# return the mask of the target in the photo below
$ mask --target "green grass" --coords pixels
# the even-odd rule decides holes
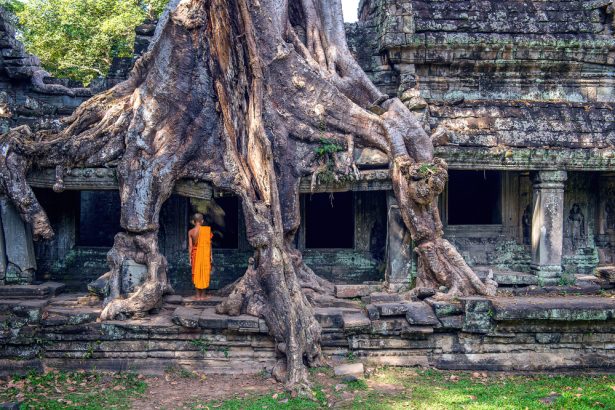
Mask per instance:
[[[432,410],[467,409],[471,410],[546,409],[615,409],[615,376],[509,375],[491,374],[486,377],[472,377],[472,373],[462,372],[443,372],[432,370],[391,369],[381,369],[368,381],[355,381],[347,383],[347,390],[355,395],[353,399],[345,402],[339,407],[354,409],[417,409]],[[317,386],[314,391],[317,395],[317,402],[299,398],[290,399],[287,395],[271,395],[248,398],[238,398],[224,401],[195,403],[192,407],[196,409],[213,408],[226,410],[253,409],[323,409],[328,407],[323,386]],[[553,392],[559,395],[548,405],[540,400],[549,397]],[[379,389],[382,385],[393,387],[393,392]],[[340,395],[334,392],[330,398],[340,399]]]
[[[181,408],[234,410],[293,409],[324,409],[335,403],[335,408],[366,409],[418,409],[433,410],[466,409],[470,410],[555,409],[615,409],[615,376],[513,375],[493,373],[488,375],[466,372],[451,372],[390,368],[383,368],[375,370],[369,379],[342,383],[339,378],[334,378],[330,368],[318,368],[310,370],[310,376],[314,383],[313,391],[314,400],[271,391],[267,394],[249,397],[238,397],[244,392],[238,391],[231,396],[215,401],[198,401],[178,404]],[[129,409],[132,400],[144,397],[148,380],[133,374],[118,374],[77,372],[73,373],[51,372],[43,375],[31,373],[0,384],[0,402],[22,400],[22,409]],[[540,401],[552,396],[551,404]],[[187,382],[185,378],[177,377],[177,383]]]
[[[139,396],[145,392],[147,384],[135,375],[126,373],[111,374],[78,372],[51,372],[44,374],[39,374],[32,372],[24,376],[17,376],[0,385],[0,402],[22,402],[21,409],[86,409],[90,410],[105,409],[130,409],[130,399]]]
[[[604,408],[615,409],[615,376],[600,376],[526,375],[508,376],[493,374],[487,377],[472,377],[472,373],[461,373],[441,372],[433,370],[413,371],[390,369],[379,372],[373,378],[386,383],[402,385],[404,389],[403,393],[393,397],[383,398],[378,392],[370,391],[365,398],[355,398],[355,408],[374,409],[395,409],[399,408],[418,409],[495,409],[499,410],[518,409],[599,409]],[[553,393],[557,395],[549,405],[540,401]]]

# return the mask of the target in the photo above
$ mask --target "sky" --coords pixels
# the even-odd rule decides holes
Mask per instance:
[[[345,22],[353,22],[357,21],[357,13],[358,5],[360,0],[342,0],[342,4],[344,17]]]

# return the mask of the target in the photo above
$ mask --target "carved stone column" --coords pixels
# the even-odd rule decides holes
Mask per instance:
[[[559,280],[562,270],[563,227],[564,191],[567,175],[566,171],[538,171],[532,175],[533,187],[533,205],[531,235],[532,255],[531,271],[538,276],[543,284],[556,284]]]

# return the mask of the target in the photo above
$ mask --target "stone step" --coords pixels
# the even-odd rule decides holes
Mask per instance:
[[[192,297],[183,297],[182,302],[181,302],[184,306],[191,307],[202,307],[200,308],[209,307],[215,307],[226,298],[218,296],[213,296],[209,296],[204,300],[197,300]]]
[[[255,316],[245,315],[234,316],[222,315],[216,314],[214,307],[199,308],[180,306],[175,309],[172,315],[172,321],[181,326],[194,329],[198,328],[205,329],[227,329],[236,331],[240,333],[268,333],[268,329],[264,321]]]
[[[51,306],[45,309],[42,322],[43,326],[53,326],[76,325],[87,323],[96,322],[100,315],[102,308],[100,307],[55,307]]]
[[[521,286],[538,285],[539,283],[537,276],[528,273],[516,272],[494,272],[493,279],[497,282],[499,286]]]
[[[523,320],[581,321],[602,321],[615,319],[615,299],[603,297],[567,296],[565,297],[528,297],[498,298],[492,301],[494,311],[493,318],[498,321]]]
[[[45,282],[38,285],[12,285],[0,286],[0,299],[16,298],[19,299],[34,298],[39,299],[47,298],[59,295],[64,290],[65,286],[64,284],[56,282]]]
[[[408,311],[414,311],[421,312],[424,314],[429,310],[433,316],[433,311],[429,305],[425,302],[413,302],[406,301],[402,302],[378,303],[371,304],[366,307],[368,312],[369,317],[373,320],[381,317],[396,316],[406,316]],[[418,316],[421,313],[417,313]]]
[[[344,329],[344,315],[355,314],[362,315],[363,313],[360,309],[340,308],[315,308],[315,318],[320,324],[323,328],[327,328]]]
[[[371,327],[371,322],[367,316],[362,312],[343,312],[342,315],[343,329],[346,331],[360,331],[367,330]]]
[[[339,298],[354,298],[366,296],[372,293],[382,291],[382,284],[357,284],[335,285],[335,296]]]
[[[362,298],[363,303],[367,304],[382,303],[388,303],[392,302],[394,303],[399,302],[403,302],[403,300],[399,294],[395,293],[376,292]]]
[[[13,315],[32,321],[38,322],[42,317],[42,311],[48,304],[48,300],[44,299],[35,300],[29,299],[22,300],[18,299],[0,299],[0,313],[4,313],[8,315]]]
[[[600,266],[596,268],[596,276],[609,282],[615,284],[615,266],[613,265],[610,265],[606,266]]]

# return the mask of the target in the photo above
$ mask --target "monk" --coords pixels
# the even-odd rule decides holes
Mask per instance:
[[[211,240],[213,236],[210,226],[203,226],[204,218],[200,212],[193,215],[191,222],[195,226],[189,231],[188,236],[189,255],[192,269],[192,277],[193,283],[196,289],[196,300],[205,300],[205,290],[209,287],[212,262]]]

